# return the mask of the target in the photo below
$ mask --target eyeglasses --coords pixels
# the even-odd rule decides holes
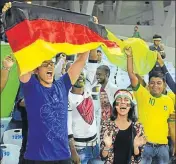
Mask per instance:
[[[50,64],[50,66],[54,66],[54,62],[52,62],[44,63],[46,62],[42,63],[41,67],[48,67]]]

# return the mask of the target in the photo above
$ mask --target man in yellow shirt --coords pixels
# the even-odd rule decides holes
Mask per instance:
[[[168,164],[169,160],[169,155],[168,138],[167,140],[169,128],[168,126],[168,122],[167,122],[170,117],[170,116],[174,111],[174,107],[173,102],[171,98],[167,96],[162,94],[164,87],[165,80],[163,76],[155,74],[156,75],[151,75],[149,81],[148,90],[141,85],[137,77],[133,71],[133,58],[132,51],[131,47],[125,48],[125,52],[127,56],[127,68],[132,87],[133,87],[134,94],[137,102],[138,109],[138,113],[139,121],[143,124],[145,133],[148,141],[144,149],[144,151],[142,155],[143,159],[142,160],[142,164],[151,164],[154,158],[157,159],[157,163],[160,164]],[[174,143],[175,142],[175,138],[172,138]]]

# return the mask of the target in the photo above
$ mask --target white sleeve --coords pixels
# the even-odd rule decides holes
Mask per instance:
[[[98,63],[86,63],[86,79],[92,84],[95,78],[96,72],[99,65]]]
[[[67,122],[68,128],[68,135],[73,135],[72,126],[72,111],[71,106],[69,100],[68,102],[68,124]]]

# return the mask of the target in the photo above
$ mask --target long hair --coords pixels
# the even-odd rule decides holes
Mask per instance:
[[[135,104],[131,101],[130,100],[130,105],[131,105],[130,109],[128,113],[128,121],[131,120],[132,122],[136,122],[137,120],[136,114],[135,111]],[[112,111],[111,118],[112,121],[116,120],[118,115],[116,107],[116,99],[113,103],[113,107]]]

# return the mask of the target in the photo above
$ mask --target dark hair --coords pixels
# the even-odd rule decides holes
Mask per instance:
[[[130,102],[131,106],[131,107],[128,114],[128,120],[132,120],[130,121],[135,122],[137,121],[137,119],[135,111],[135,104],[131,101],[130,100],[131,104]],[[118,115],[116,108],[116,100],[113,102],[113,106],[111,118],[112,121],[116,120],[116,119]]]
[[[156,34],[153,36],[153,39],[162,39],[162,37],[160,35]]]
[[[108,76],[109,78],[110,74],[110,68],[106,65],[102,65],[98,67],[97,70],[100,69],[105,71],[105,72]]]
[[[163,82],[166,82],[166,78],[164,74],[162,72],[154,71],[150,74],[149,79],[149,83],[152,77],[159,78],[163,80]]]
[[[97,50],[97,53],[103,53],[99,50]]]

